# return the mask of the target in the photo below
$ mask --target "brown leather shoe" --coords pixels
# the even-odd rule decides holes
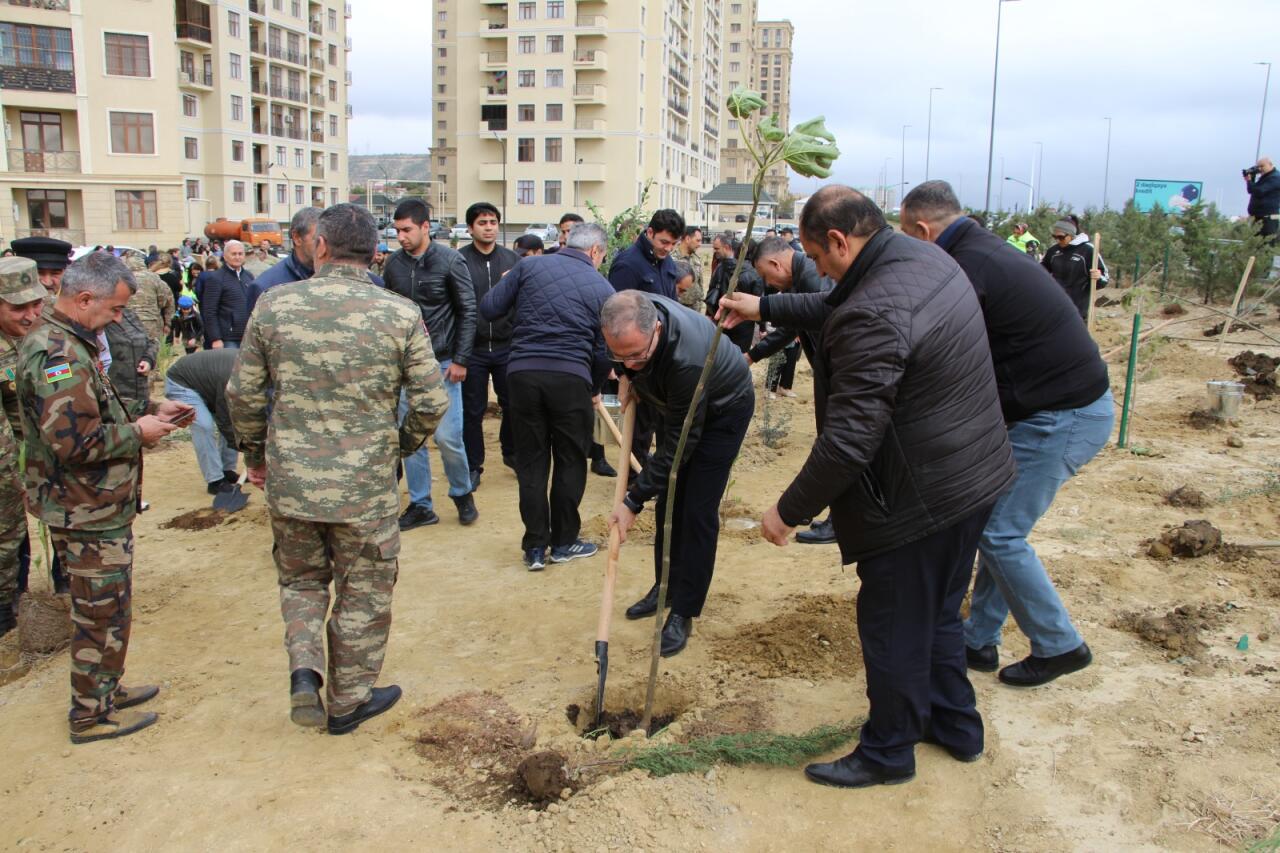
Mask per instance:
[[[71,731],[70,739],[73,744],[81,744],[126,736],[154,724],[158,718],[154,712],[122,711],[117,710],[101,717],[87,728]]]
[[[131,687],[119,685],[114,698],[114,708],[123,709],[141,704],[155,697],[159,691],[159,687],[152,685],[142,685]]]

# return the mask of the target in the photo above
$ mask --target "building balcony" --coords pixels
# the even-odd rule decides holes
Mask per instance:
[[[689,105],[688,101],[676,98],[668,98],[667,104],[669,108],[684,118],[688,118],[689,114]]]
[[[265,10],[266,0],[248,0],[248,10],[250,14],[261,15],[265,14]]]
[[[310,106],[323,108],[326,104],[326,98],[322,93],[314,91],[310,93]]]
[[[290,123],[286,123],[282,124],[273,122],[271,126],[271,135],[279,137],[300,140],[304,139],[305,135],[301,129]]]
[[[504,118],[498,119],[480,120],[478,126],[478,134],[484,137],[487,137],[494,132],[504,132],[508,130],[508,120]]]
[[[268,95],[268,86],[266,82],[260,79],[252,79],[250,85],[251,93],[256,96],[265,97]]]
[[[589,182],[605,182],[607,179],[607,165],[604,163],[582,163],[575,165],[575,179],[580,182],[584,183]]]
[[[85,245],[85,231],[81,229],[59,228],[17,228],[14,233],[16,238],[33,237],[48,237],[65,241],[75,246]]]
[[[496,37],[500,33],[505,38],[505,32],[509,27],[507,18],[500,18],[498,19],[489,19],[482,21],[482,30],[488,30],[491,37]],[[484,32],[481,37],[485,37]]]
[[[314,54],[310,54],[309,63],[310,68],[313,73],[324,71],[326,67],[325,60],[321,56]]]
[[[689,79],[687,75],[676,66],[673,65],[669,67],[669,76],[687,92],[689,88]]]
[[[576,27],[581,30],[587,30],[603,34],[608,26],[606,16],[589,14],[585,15],[580,14],[576,16]]]
[[[345,3],[344,12],[344,17],[348,20],[352,18],[353,8],[352,3],[348,2],[349,3]]]
[[[594,49],[576,49],[573,53],[573,65],[579,70],[608,70],[607,55],[604,50]]]
[[[324,134],[322,130],[313,129],[310,134],[310,138],[313,143],[322,143],[325,141]]]
[[[606,123],[604,119],[578,118],[575,121],[574,128],[579,138],[592,137],[604,137],[606,130]]]
[[[309,23],[309,31],[312,35],[319,36],[323,36],[323,22],[319,19],[312,19]]]
[[[348,52],[352,51],[353,47],[353,38],[350,36],[346,36],[344,42],[344,49]]]
[[[212,72],[188,70],[180,68],[178,72],[178,83],[181,88],[194,89],[205,91],[213,91],[213,76]]]
[[[0,89],[10,89],[41,92],[75,93],[75,75],[71,51],[51,51],[54,55],[51,63],[40,65],[14,65],[0,66]]]
[[[212,44],[212,32],[209,26],[187,22],[177,22],[175,29],[176,38],[179,43],[192,42],[206,47]]]
[[[480,102],[489,104],[502,103],[506,103],[508,96],[508,91],[507,87],[487,86],[480,87]]]
[[[573,88],[573,98],[576,103],[586,103],[605,104],[607,95],[606,87],[602,84],[575,84]]]
[[[317,164],[311,164],[311,178],[314,180],[323,180],[325,176],[325,169],[323,165]]]
[[[270,132],[266,122],[258,120],[252,123],[252,130],[253,134],[266,135]]]
[[[272,165],[269,163],[258,161],[253,164],[253,174],[259,176],[267,176]]]
[[[353,104],[345,104],[345,114],[346,118],[351,119],[354,115],[353,108]]]
[[[8,169],[13,172],[44,173],[79,173],[81,169],[80,151],[44,151],[36,149],[10,149],[8,151]]]
[[[255,54],[261,56],[267,56],[267,49],[265,44],[255,38],[250,38],[250,50],[251,54]]]
[[[7,5],[12,6],[33,8],[56,11],[70,11],[70,0],[7,0]]]
[[[308,54],[301,51],[287,48],[282,45],[272,44],[267,44],[267,55],[274,59],[299,66],[306,67],[307,64]]]
[[[290,87],[283,84],[271,83],[269,86],[269,95],[273,98],[282,99],[307,104],[307,94],[302,88]]]
[[[487,71],[500,70],[506,67],[508,59],[508,55],[507,51],[481,51],[479,54],[479,63],[481,71]]]

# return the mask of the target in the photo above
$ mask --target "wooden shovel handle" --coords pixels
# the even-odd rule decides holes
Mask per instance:
[[[627,464],[625,460],[629,458],[631,469],[639,473],[642,467],[634,454],[630,452],[631,440],[626,438],[619,431],[603,402],[596,402],[597,411],[620,446],[626,449],[626,454],[620,454],[619,470],[625,469]],[[633,417],[634,405],[629,406],[624,418],[629,415]]]
[[[597,641],[608,642],[610,630],[618,563],[621,543],[618,529],[611,525],[609,529],[608,553],[596,637]],[[629,454],[635,427],[635,405],[627,407],[624,413],[623,429],[620,438],[620,447],[613,503],[609,508],[610,514],[616,505],[621,502],[626,493],[628,479],[627,475],[626,458]]]

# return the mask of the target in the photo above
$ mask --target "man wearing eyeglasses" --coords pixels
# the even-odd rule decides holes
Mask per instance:
[[[1101,271],[1092,269],[1094,248],[1089,242],[1074,243],[1078,230],[1070,220],[1064,219],[1054,223],[1051,234],[1055,244],[1046,251],[1041,263],[1065,290],[1082,318],[1087,318],[1091,284],[1101,279]]]
[[[632,396],[653,412],[657,449],[610,516],[610,525],[618,525],[623,539],[647,501],[656,496],[655,583],[647,594],[625,611],[628,619],[638,619],[657,612],[663,545],[662,520],[670,497],[666,492],[678,440],[716,329],[706,318],[671,299],[627,290],[608,299],[599,319],[615,370],[631,379]],[[666,602],[671,608],[662,632],[661,653],[665,658],[678,653],[686,647],[694,619],[700,617],[712,581],[719,531],[718,509],[755,406],[751,372],[737,348],[720,345],[687,438],[677,480],[670,547],[670,583]]]

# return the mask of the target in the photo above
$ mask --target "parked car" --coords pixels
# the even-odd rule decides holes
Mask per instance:
[[[440,223],[436,222],[430,225],[429,234],[430,239],[434,240],[438,239],[443,240],[448,240],[452,233],[452,229]]]
[[[559,230],[556,225],[548,224],[531,224],[525,229],[524,234],[533,235],[538,236],[546,243],[557,242],[559,235]]]
[[[468,227],[464,224],[458,224],[453,227],[450,233],[451,239],[464,240],[469,241],[472,239]]]
[[[382,236],[387,239],[395,239],[396,235],[396,229],[392,224],[382,230]]]

